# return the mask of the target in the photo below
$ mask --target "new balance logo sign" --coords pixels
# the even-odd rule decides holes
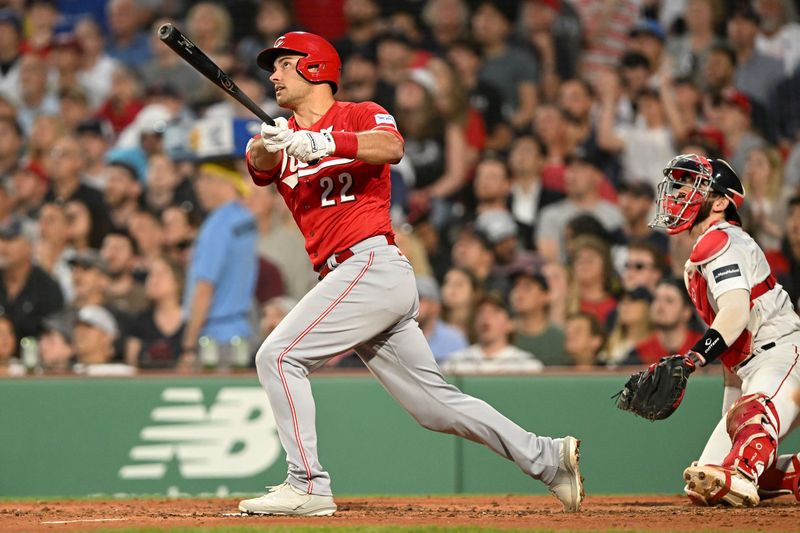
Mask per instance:
[[[133,447],[129,455],[131,463],[118,470],[120,478],[129,480],[162,479],[166,474],[168,465],[174,461],[177,465],[180,474],[184,479],[237,478],[251,477],[268,469],[279,456],[281,449],[273,416],[264,391],[257,387],[229,387],[220,389],[212,405],[206,409],[201,388],[185,387],[166,388],[161,395],[166,405],[155,408],[151,413],[152,423],[141,430],[140,437],[144,443]]]

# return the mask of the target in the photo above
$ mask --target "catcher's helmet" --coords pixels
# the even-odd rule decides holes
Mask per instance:
[[[303,56],[297,63],[296,69],[303,78],[312,83],[330,83],[335,94],[337,90],[340,78],[341,61],[335,48],[325,39],[315,34],[297,31],[284,34],[275,41],[273,47],[262,50],[257,57],[257,63],[260,68],[272,72],[276,58],[282,55],[298,55]],[[316,66],[316,70],[310,69]]]
[[[712,159],[692,154],[684,154],[674,158],[664,170],[664,179],[658,184],[656,214],[650,226],[665,228],[668,234],[676,234],[691,228],[694,224],[704,201],[712,191],[720,194],[729,199],[736,210],[742,206],[745,196],[744,187],[735,172],[726,161],[719,159]]]

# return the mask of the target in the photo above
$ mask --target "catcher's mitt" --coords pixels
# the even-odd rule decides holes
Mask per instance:
[[[622,390],[613,397],[617,399],[617,407],[623,410],[630,411],[637,415],[650,420],[659,420],[669,417],[679,406],[683,398],[688,378],[696,368],[695,361],[688,355],[673,355],[662,358],[658,363],[652,364],[646,369],[632,375],[627,382]]]

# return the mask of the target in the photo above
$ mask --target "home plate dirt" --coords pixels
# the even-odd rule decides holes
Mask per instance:
[[[450,527],[462,526],[509,529],[561,530],[748,531],[788,532],[800,530],[800,503],[789,497],[769,501],[754,509],[702,508],[693,506],[682,496],[588,496],[580,513],[564,514],[555,500],[548,496],[459,496],[339,498],[339,511],[331,518],[240,516],[237,510],[237,499],[128,499],[0,502],[0,532],[47,531],[65,532],[143,528],[168,529],[172,528],[217,527],[319,526],[340,527],[368,525],[410,527],[427,526]]]

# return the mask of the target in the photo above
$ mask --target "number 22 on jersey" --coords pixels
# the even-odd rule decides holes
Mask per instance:
[[[329,176],[321,177],[318,182],[322,189],[321,196],[321,207],[325,208],[349,202],[356,201],[356,196],[347,194],[352,186],[353,177],[350,173],[345,172],[338,175],[336,179]]]

